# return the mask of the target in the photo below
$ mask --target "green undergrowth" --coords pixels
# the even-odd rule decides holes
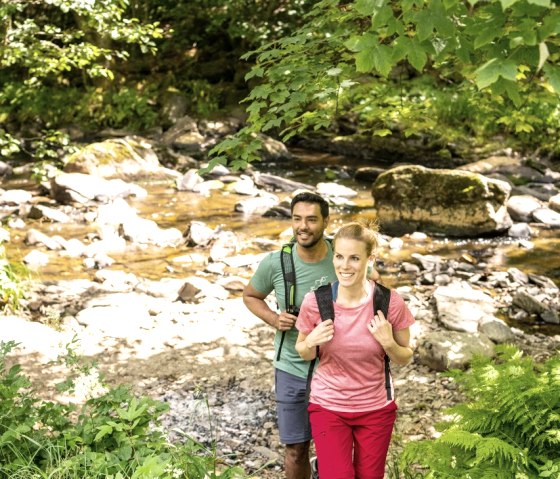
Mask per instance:
[[[30,380],[23,372],[20,364],[9,366],[9,355],[17,345],[11,341],[0,343],[0,479],[102,479],[230,479],[247,477],[239,467],[228,466],[214,447],[208,447],[186,436],[183,441],[171,443],[162,428],[161,419],[168,409],[168,404],[143,396],[134,395],[129,387],[122,386],[106,388],[98,372],[92,365],[80,366],[76,356],[70,351],[65,360],[73,372],[66,382],[58,386],[60,391],[84,399],[76,404],[67,404],[41,399],[33,388]]]

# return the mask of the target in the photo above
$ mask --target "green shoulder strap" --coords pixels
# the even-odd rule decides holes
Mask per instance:
[[[296,283],[295,268],[293,258],[293,249],[296,242],[295,238],[293,236],[290,241],[282,246],[281,251],[281,264],[284,283],[285,299],[285,309],[288,313],[297,315],[298,312],[295,306],[296,290]],[[286,332],[283,330],[281,337],[276,360],[279,361],[281,356],[281,352]],[[330,243],[332,243],[332,239],[327,237],[325,239]]]

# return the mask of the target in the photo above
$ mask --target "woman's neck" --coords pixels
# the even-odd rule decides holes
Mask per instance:
[[[341,305],[348,306],[356,306],[362,303],[368,296],[370,294],[371,286],[370,282],[366,278],[362,283],[346,287],[339,284],[338,292],[338,296],[336,302]]]

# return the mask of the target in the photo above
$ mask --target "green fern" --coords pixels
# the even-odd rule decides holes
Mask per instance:
[[[560,479],[560,354],[541,364],[535,364],[532,358],[526,357],[513,346],[497,346],[497,359],[476,358],[468,372],[454,370],[450,374],[461,387],[468,401],[448,409],[450,419],[435,426],[442,434],[436,439],[406,444],[401,461],[403,470],[416,470],[421,467],[426,478],[513,479],[551,478]]]

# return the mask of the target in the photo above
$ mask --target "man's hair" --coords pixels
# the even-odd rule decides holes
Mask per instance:
[[[319,195],[311,192],[303,192],[298,194],[292,199],[291,204],[291,213],[293,213],[294,208],[296,204],[300,202],[311,203],[315,203],[319,205],[321,214],[323,218],[327,218],[329,215],[329,205],[327,201]]]

